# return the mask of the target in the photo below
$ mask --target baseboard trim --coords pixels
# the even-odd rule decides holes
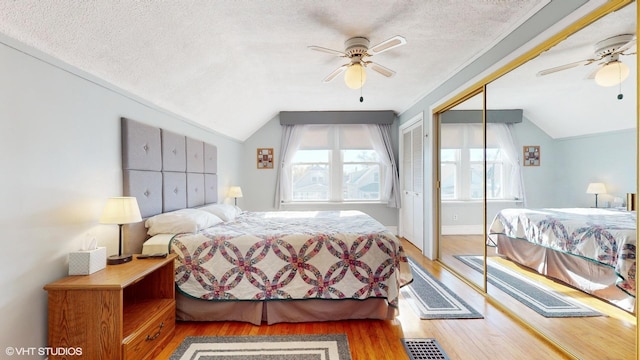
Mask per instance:
[[[441,231],[442,235],[483,235],[483,225],[459,225],[457,226],[442,226]]]

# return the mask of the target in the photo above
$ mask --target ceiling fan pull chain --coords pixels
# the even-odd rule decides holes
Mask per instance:
[[[363,98],[362,93],[363,89],[362,91],[363,86],[362,81],[362,71],[360,76],[361,82],[360,90],[361,94],[359,101],[362,103],[364,99]]]
[[[622,84],[622,70],[620,66],[618,66],[619,78],[619,94],[617,95],[617,99],[620,100],[624,99],[623,98],[622,89],[621,90]]]

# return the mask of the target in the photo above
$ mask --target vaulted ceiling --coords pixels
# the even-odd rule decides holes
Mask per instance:
[[[98,78],[179,116],[242,142],[281,111],[348,110],[392,110],[401,113],[504,37],[548,2],[543,0],[372,1],[366,0],[331,1],[291,0],[249,1],[117,1],[108,0],[4,1],[0,2],[0,33]],[[390,79],[369,70],[365,86],[360,91],[347,88],[340,77],[328,83],[321,82],[331,72],[347,61],[342,58],[308,49],[312,45],[343,51],[345,39],[355,36],[368,37],[373,45],[396,35],[404,35],[408,44],[374,56],[373,61],[398,72]],[[580,60],[585,54],[572,52],[552,64]],[[590,44],[607,35],[602,33],[583,41]]]

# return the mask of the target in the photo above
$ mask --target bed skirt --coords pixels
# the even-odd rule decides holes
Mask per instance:
[[[504,235],[497,235],[497,253],[517,263],[532,269],[543,275],[558,280],[578,289],[615,305],[629,312],[635,313],[635,298],[622,290],[615,285],[618,277],[612,267],[602,265],[573,255],[567,254],[533,244],[523,240],[510,238]]]
[[[285,322],[291,323],[346,320],[353,319],[368,319],[391,320],[395,318],[398,313],[398,309],[388,305],[386,299],[374,298],[363,300],[344,299],[338,300],[318,300],[314,299],[302,300],[246,301],[210,301],[191,298],[176,291],[176,300],[177,306],[176,319],[180,321],[235,321],[248,322],[258,326],[263,322],[270,325]]]

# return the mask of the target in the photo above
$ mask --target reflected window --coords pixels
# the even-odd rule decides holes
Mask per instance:
[[[441,199],[446,200],[459,201],[482,200],[484,195],[483,186],[485,179],[483,163],[486,155],[486,171],[487,199],[513,199],[519,197],[512,194],[505,194],[504,185],[509,182],[509,176],[511,165],[509,158],[517,158],[516,154],[509,155],[509,146],[503,146],[497,139],[501,137],[501,127],[487,126],[487,145],[486,154],[483,148],[483,128],[481,124],[441,124],[441,130]]]

